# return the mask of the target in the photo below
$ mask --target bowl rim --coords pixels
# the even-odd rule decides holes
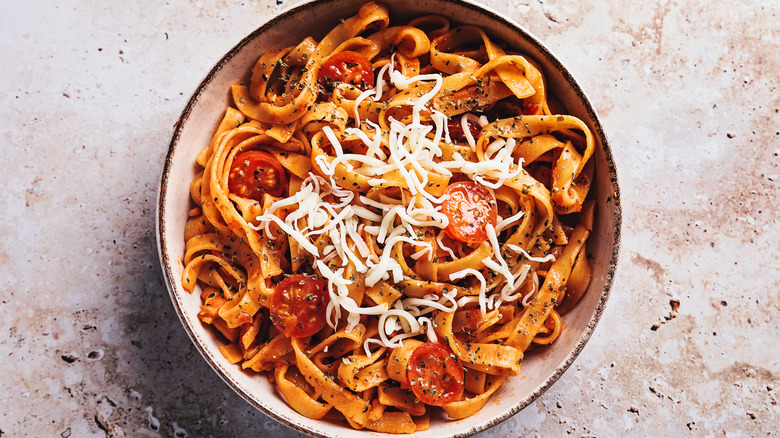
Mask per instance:
[[[565,82],[581,101],[590,119],[594,133],[599,139],[605,158],[611,191],[609,200],[614,204],[613,218],[615,223],[612,237],[613,241],[608,267],[600,297],[593,312],[573,348],[565,357],[562,363],[532,392],[527,394],[506,413],[466,431],[443,435],[454,438],[464,438],[493,427],[520,412],[550,388],[568,369],[579,355],[591,337],[605,309],[613,284],[618,262],[621,243],[622,211],[618,177],[609,141],[593,104],[570,72],[544,43],[521,24],[488,6],[476,3],[472,0],[438,0],[467,8],[507,27],[518,33],[543,56],[561,75]],[[278,23],[307,9],[318,5],[336,2],[341,0],[305,0],[287,7],[244,37],[217,61],[197,87],[187,102],[176,123],[164,162],[159,184],[155,223],[158,252],[166,287],[177,315],[191,340],[200,354],[221,379],[245,401],[268,416],[290,428],[308,435],[325,438],[329,436],[290,421],[257,402],[225,374],[198,339],[177,299],[176,286],[178,280],[171,270],[171,256],[167,250],[166,227],[162,219],[165,215],[167,190],[169,182],[168,176],[184,126],[208,85],[221,69],[254,39]],[[389,0],[378,0],[390,4]]]

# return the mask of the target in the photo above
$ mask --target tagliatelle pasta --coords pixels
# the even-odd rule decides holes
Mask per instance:
[[[493,40],[479,27],[457,24],[440,15],[421,16],[406,23],[391,23],[387,6],[370,2],[318,41],[310,37],[293,46],[261,53],[247,83],[231,86],[232,102],[211,141],[196,158],[201,170],[191,183],[193,205],[185,231],[183,288],[201,293],[200,320],[223,338],[222,355],[232,364],[267,375],[290,406],[305,417],[347,422],[351,427],[390,433],[410,433],[428,428],[431,410],[440,408],[454,420],[476,414],[507,379],[522,373],[522,360],[529,351],[553,343],[562,331],[565,315],[585,293],[592,274],[585,248],[593,223],[594,203],[587,197],[593,175],[594,140],[587,125],[564,110],[547,92],[544,76],[534,61]]]

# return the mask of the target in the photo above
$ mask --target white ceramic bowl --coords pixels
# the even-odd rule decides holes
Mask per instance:
[[[164,165],[158,199],[157,236],[162,267],[173,304],[187,332],[205,359],[224,381],[251,404],[271,417],[293,428],[315,436],[360,437],[383,434],[354,430],[342,423],[312,420],[292,410],[265,377],[243,372],[240,367],[227,363],[219,352],[216,340],[197,319],[200,302],[199,294],[185,292],[181,285],[184,249],[183,232],[190,206],[189,185],[196,171],[195,159],[199,151],[208,144],[230,100],[230,84],[246,79],[251,68],[265,50],[293,45],[309,35],[320,38],[342,18],[352,16],[366,0],[323,0],[305,3],[287,10],[250,34],[225,55],[211,70],[190,99],[176,127]],[[525,358],[521,375],[508,380],[479,413],[466,419],[455,421],[433,415],[430,429],[415,435],[421,437],[462,437],[487,429],[518,412],[542,394],[570,366],[591,335],[606,304],[615,270],[619,245],[621,214],[617,177],[607,139],[593,107],[572,76],[544,45],[521,26],[497,12],[467,1],[447,0],[395,0],[388,3],[393,14],[391,23],[428,13],[442,13],[457,22],[482,26],[495,40],[502,40],[541,65],[549,89],[566,107],[568,112],[589,124],[597,142],[595,155],[596,175],[591,191],[597,202],[595,227],[588,242],[588,251],[592,256],[593,277],[588,290],[576,308],[564,317],[565,329],[553,345]]]

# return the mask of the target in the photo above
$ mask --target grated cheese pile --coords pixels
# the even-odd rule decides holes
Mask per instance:
[[[512,294],[529,272],[527,264],[517,273],[512,273],[501,254],[497,234],[523,217],[521,212],[508,218],[499,218],[496,227],[488,226],[488,238],[493,254],[481,261],[489,268],[505,278],[505,286],[487,297],[485,277],[477,269],[464,269],[450,275],[451,282],[472,275],[480,284],[479,295],[456,298],[456,290],[420,298],[400,298],[390,307],[385,304],[361,308],[349,295],[348,286],[354,281],[344,277],[345,268],[351,260],[358,272],[365,274],[365,286],[370,287],[383,280],[395,283],[404,280],[402,267],[391,256],[391,250],[396,244],[407,243],[422,249],[411,256],[416,260],[436,250],[428,243],[418,239],[415,228],[429,226],[445,229],[448,224],[448,217],[440,211],[443,198],[438,198],[426,190],[428,172],[451,176],[454,169],[491,189],[498,189],[506,180],[520,174],[522,162],[515,162],[512,153],[517,145],[514,139],[497,139],[487,146],[484,161],[471,163],[455,152],[452,161],[442,161],[441,141],[451,142],[447,126],[448,117],[435,109],[431,115],[433,126],[420,123],[420,113],[442,88],[443,79],[440,74],[425,74],[407,78],[392,68],[392,61],[380,70],[375,88],[364,92],[356,99],[355,119],[358,127],[365,124],[369,129],[347,128],[344,133],[357,135],[367,148],[365,155],[345,153],[337,137],[329,127],[322,128],[336,154],[330,163],[321,155],[316,161],[322,176],[310,173],[297,193],[274,203],[256,220],[267,236],[273,236],[269,227],[273,222],[299,243],[300,247],[315,259],[314,267],[327,282],[330,302],[326,310],[327,322],[334,330],[345,311],[348,332],[359,323],[361,315],[378,315],[379,338],[367,339],[363,346],[368,356],[372,345],[394,348],[399,347],[403,339],[423,334],[432,342],[436,341],[431,314],[436,311],[453,312],[467,304],[477,302],[483,315],[503,303],[519,299],[519,294]],[[382,138],[381,128],[368,120],[361,121],[357,112],[358,104],[369,97],[378,102],[387,90],[386,72],[390,83],[401,91],[418,82],[434,86],[413,104],[411,123],[405,124],[391,118],[385,151],[380,147]],[[383,175],[396,170],[403,177],[414,200],[385,198],[373,200],[339,187],[333,177],[337,164],[343,164],[350,171],[369,177],[369,184],[375,186],[384,183]],[[472,122],[484,127],[489,121],[468,112],[459,118],[468,144],[476,151],[476,144],[469,127]],[[366,233],[374,236],[382,251],[380,256],[373,255],[363,237]],[[320,253],[312,241],[324,233],[331,241]],[[275,214],[280,208],[297,207],[283,220]],[[436,243],[454,259],[459,257],[442,243],[440,232]],[[343,265],[335,269],[331,261],[337,256]],[[513,250],[532,258],[520,248],[509,246]]]

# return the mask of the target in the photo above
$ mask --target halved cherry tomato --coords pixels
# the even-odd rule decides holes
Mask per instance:
[[[413,351],[407,366],[407,376],[412,390],[417,398],[428,405],[439,406],[458,400],[462,396],[464,388],[464,370],[460,361],[447,346],[441,344],[428,342],[420,345]]]
[[[362,90],[366,90],[374,86],[375,82],[372,62],[360,53],[349,51],[343,51],[330,56],[322,66],[319,73],[319,81],[321,86],[328,92],[332,92],[334,83],[341,82],[349,83]]]
[[[461,116],[456,116],[448,120],[448,131],[451,140],[456,143],[466,143],[466,139],[461,121]],[[477,123],[469,122],[469,129],[473,139],[476,141],[480,134],[482,127]]]
[[[282,166],[273,155],[262,151],[253,150],[240,153],[234,158],[229,175],[228,185],[230,192],[245,198],[254,199],[260,201],[265,193],[278,197],[283,193],[287,185],[287,178]]]
[[[322,329],[326,322],[325,310],[330,299],[325,287],[325,281],[300,274],[296,274],[283,279],[276,287],[271,299],[270,318],[275,327],[290,337],[303,337],[310,336]]]
[[[488,237],[486,228],[487,224],[496,225],[497,217],[497,204],[492,194],[481,184],[471,181],[463,181],[454,183],[448,186],[444,193],[443,212],[447,215],[449,222],[446,231],[452,238],[469,244],[484,242]]]

